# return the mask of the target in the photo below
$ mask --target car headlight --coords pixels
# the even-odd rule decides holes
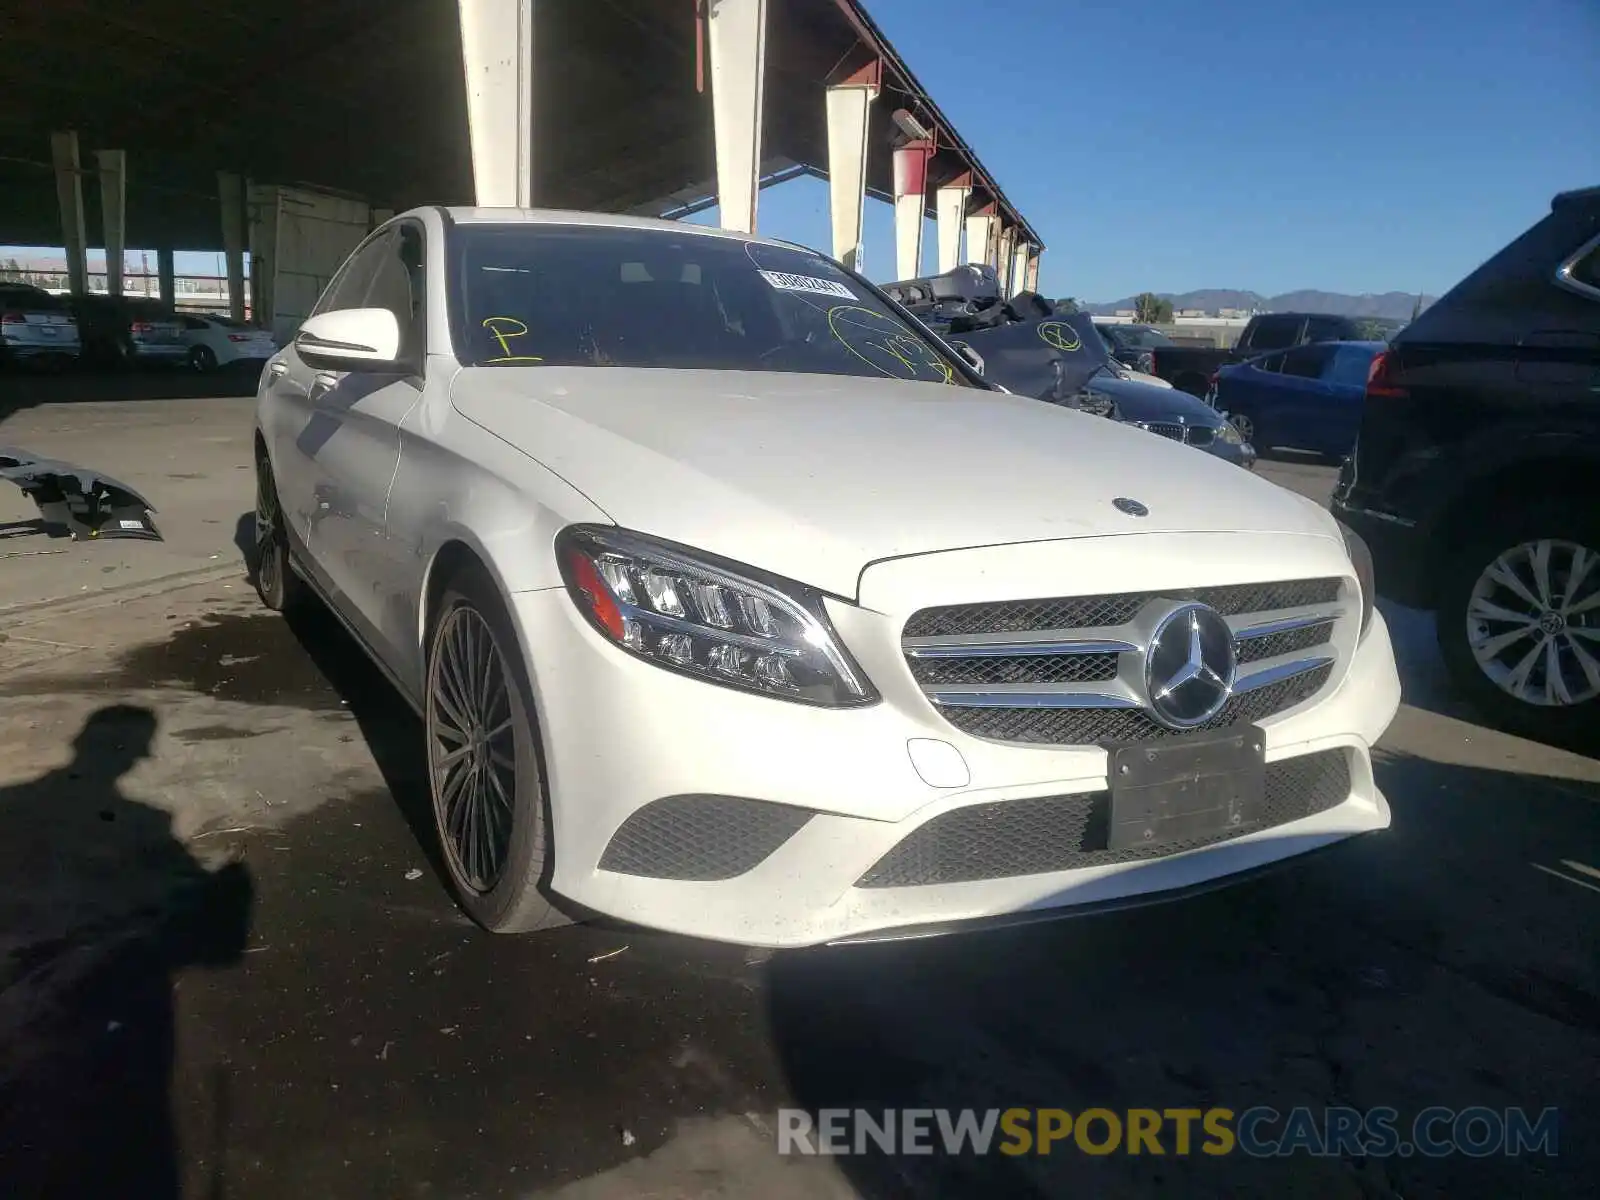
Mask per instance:
[[[1362,608],[1360,631],[1364,637],[1370,623],[1375,605],[1375,570],[1370,550],[1364,540],[1352,529],[1338,521],[1352,564],[1353,564],[1361,594]]]
[[[1116,420],[1120,419],[1120,411],[1111,397],[1105,393],[1086,388],[1079,396],[1076,405],[1081,411],[1094,415],[1106,417]]]
[[[1229,445],[1242,447],[1245,443],[1243,438],[1231,422],[1226,422],[1216,428],[1215,436],[1216,440]]]
[[[715,684],[797,702],[836,708],[874,703],[879,696],[834,633],[823,608],[821,593],[804,585],[636,533],[603,526],[571,526],[557,536],[556,551],[569,594],[591,625],[612,644],[657,666]]]

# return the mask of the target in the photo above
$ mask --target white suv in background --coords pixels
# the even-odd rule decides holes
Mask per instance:
[[[576,213],[423,208],[392,219],[354,251],[292,343],[268,361],[258,401],[258,586],[273,608],[321,595],[423,717],[436,824],[453,884],[467,912],[492,931],[534,930],[582,909],[702,937],[776,946],[898,936],[1178,894],[1389,823],[1369,752],[1396,712],[1400,689],[1364,546],[1315,504],[1211,457],[1096,417],[997,391],[855,273],[797,246],[676,223]]]

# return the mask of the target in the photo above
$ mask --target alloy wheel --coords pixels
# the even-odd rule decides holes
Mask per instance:
[[[281,537],[280,528],[281,514],[270,464],[263,456],[258,462],[255,519],[255,563],[258,585],[263,594],[271,595],[277,586],[280,563],[276,549]]]
[[[1253,444],[1254,434],[1254,427],[1252,419],[1245,413],[1229,413],[1228,419],[1243,440]]]
[[[1504,551],[1481,572],[1471,592],[1466,609],[1466,638],[1479,668],[1500,689],[1521,702],[1542,707],[1569,707],[1600,697],[1600,551],[1569,540],[1543,539],[1525,542]]]
[[[431,671],[427,711],[428,753],[435,813],[445,852],[460,883],[479,894],[492,891],[503,872],[510,848],[517,791],[515,728],[507,669],[489,624],[475,608],[463,604],[445,614]]]

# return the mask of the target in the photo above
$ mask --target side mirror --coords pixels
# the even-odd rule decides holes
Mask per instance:
[[[957,353],[980,375],[984,375],[985,365],[983,358],[967,344],[963,342],[956,344]]]
[[[334,310],[311,317],[303,324],[292,341],[296,351],[312,368],[350,371],[386,372],[400,369],[401,333],[399,324],[391,310],[380,308]]]

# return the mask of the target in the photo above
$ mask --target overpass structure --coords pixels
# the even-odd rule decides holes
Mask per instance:
[[[0,108],[0,243],[65,244],[71,291],[85,291],[88,230],[98,227],[108,256],[108,291],[121,292],[121,253],[129,244],[157,248],[163,296],[171,300],[172,250],[223,247],[235,316],[242,316],[247,252],[258,320],[298,323],[352,245],[392,212],[425,203],[571,208],[673,217],[717,205],[724,227],[754,232],[761,188],[805,173],[829,180],[833,254],[846,263],[860,264],[864,198],[891,200],[895,213],[897,279],[920,275],[925,218],[935,217],[939,270],[974,261],[995,266],[1009,291],[1035,287],[1043,243],[857,0],[279,0],[142,0],[136,5],[107,5],[101,0],[52,0],[14,7],[5,32],[8,102]]]

